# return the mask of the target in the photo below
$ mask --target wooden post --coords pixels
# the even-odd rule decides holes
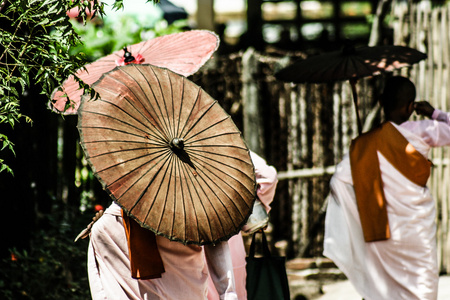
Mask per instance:
[[[197,22],[197,28],[200,29],[205,29],[213,31],[215,30],[215,23],[214,21],[215,17],[214,10],[214,0],[197,0],[197,12],[196,16]]]
[[[248,41],[246,42],[257,50],[262,50],[264,47],[264,43],[262,31],[262,10],[261,6],[262,4],[262,0],[247,0],[247,37]]]
[[[380,44],[382,36],[382,24],[385,17],[388,12],[388,8],[392,5],[392,0],[379,0],[377,6],[376,13],[374,16],[369,41],[369,46],[376,46]],[[374,4],[374,0],[372,3]]]
[[[255,56],[255,51],[253,48],[249,48],[243,55],[242,60],[242,80],[243,88],[242,86],[243,116],[243,135],[248,147],[253,151],[260,154],[263,153],[264,148],[263,141],[263,129],[259,104],[258,85],[254,78],[256,71],[257,63],[257,59]]]

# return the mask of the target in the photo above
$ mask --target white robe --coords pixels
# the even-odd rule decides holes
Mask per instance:
[[[436,241],[435,205],[428,187],[419,186],[411,182],[392,166],[382,155],[378,153],[387,206],[391,236],[389,240],[365,243],[363,236],[353,186],[349,156],[345,156],[342,162],[338,165],[330,183],[331,190],[327,210],[325,224],[324,255],[332,260],[344,273],[365,300],[433,300],[437,299],[438,273]],[[430,147],[450,145],[450,128],[448,115],[436,110],[431,118],[439,120],[408,121],[396,127],[417,150],[427,158]]]

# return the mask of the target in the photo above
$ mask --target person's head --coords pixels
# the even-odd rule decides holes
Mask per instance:
[[[385,116],[387,121],[392,121],[395,123],[400,124],[408,120],[414,110],[414,101],[416,97],[416,92],[415,85],[407,78],[400,76],[394,76],[387,79],[383,93],[381,97],[381,104],[384,110]]]

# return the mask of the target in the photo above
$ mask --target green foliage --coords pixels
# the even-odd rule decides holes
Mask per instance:
[[[77,222],[71,226],[62,226],[62,215],[57,218],[49,216],[49,228],[36,232],[33,237],[30,250],[11,250],[11,257],[0,261],[0,299],[11,300],[27,299],[52,300],[68,299],[77,300],[90,299],[90,292],[86,267],[86,257],[87,240],[81,240],[76,243],[72,242],[77,233],[71,228],[82,228],[90,222],[92,216],[87,214],[79,217]]]
[[[69,9],[79,6],[81,11],[80,15],[82,19],[86,19],[91,7],[88,1],[66,0],[24,1],[17,0],[7,2],[0,13],[0,22],[9,26],[0,26],[0,124],[7,123],[12,127],[23,118],[28,122],[32,121],[20,113],[20,97],[32,83],[42,87],[42,93],[50,95],[52,90],[65,78],[85,63],[85,59],[81,56],[72,56],[68,54],[70,48],[80,43],[79,37],[73,29],[66,13]],[[12,150],[12,145],[6,136],[2,135],[3,144],[8,146],[1,148]],[[103,9],[99,1],[95,0],[92,6],[101,14]],[[11,171],[1,160],[1,170]]]
[[[104,15],[104,4],[99,0],[10,0],[0,7],[0,125],[4,123],[12,127],[22,119],[31,124],[31,119],[21,114],[19,103],[21,96],[32,84],[41,87],[41,93],[49,97],[54,89],[58,86],[70,75],[90,61],[84,54],[71,51],[72,47],[77,47],[82,43],[71,22],[66,12],[74,8],[78,8],[80,18],[84,24],[92,13],[100,17]],[[3,144],[2,150],[8,150],[13,151],[13,145],[6,136],[2,135],[0,140]],[[5,170],[12,173],[11,169],[0,158],[0,172]],[[124,0],[115,0],[114,8],[121,8]],[[80,81],[80,86],[91,92],[88,87]],[[156,3],[160,0],[148,0]]]

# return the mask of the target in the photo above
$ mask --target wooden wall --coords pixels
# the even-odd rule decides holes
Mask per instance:
[[[450,19],[450,8],[446,6],[431,7],[429,3],[423,3],[415,5],[397,4],[393,8],[394,26],[394,40],[396,44],[404,44],[428,54],[427,60],[418,64],[411,74],[411,78],[416,84],[418,91],[418,98],[430,101],[433,106],[447,112],[450,110],[450,97],[449,80],[450,70],[449,66],[450,60],[450,33],[449,29]],[[449,232],[450,196],[449,192],[450,182],[450,170],[449,165],[450,153],[448,147],[434,148],[430,156],[433,163],[432,174],[428,184],[436,201],[437,209],[437,217],[438,251],[441,272],[448,273],[450,269],[450,241]]]

